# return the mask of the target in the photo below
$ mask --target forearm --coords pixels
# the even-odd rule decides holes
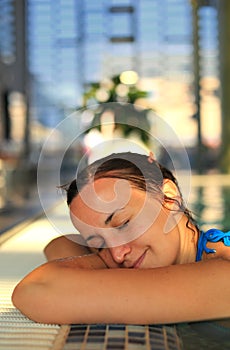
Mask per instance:
[[[75,271],[75,277],[80,282],[78,276],[81,270],[103,269],[107,268],[106,264],[103,261],[97,254],[89,254],[89,255],[74,257],[70,257],[53,260],[38,267],[22,279],[16,286],[12,295],[12,303],[27,316],[32,319],[39,322],[47,323],[44,318],[44,310],[50,306],[54,313],[56,307],[55,303],[51,306],[49,299],[51,295],[43,295],[43,291],[46,289],[48,280],[59,279],[61,287],[63,281],[61,276],[58,276],[60,271],[62,273],[66,271]],[[42,292],[41,304],[39,304],[39,296]],[[67,289],[71,288],[71,284],[67,285]],[[53,292],[55,298],[55,289]],[[63,295],[63,298],[68,297]],[[55,309],[52,309],[53,305]],[[36,315],[34,318],[33,314]],[[50,298],[54,300],[53,297]],[[48,312],[50,312],[50,308]]]
[[[116,263],[113,259],[109,249],[102,249],[99,253],[97,249],[87,247],[85,242],[83,238],[78,235],[74,234],[72,235],[62,236],[54,239],[44,248],[44,253],[48,261],[70,257],[85,257],[81,260],[77,259],[74,259],[75,263],[75,267],[88,268],[87,260],[87,256],[91,255],[90,256],[89,260],[92,265],[92,268],[97,268],[99,262],[104,264],[99,268],[107,267],[112,268],[116,268],[120,266]],[[93,264],[93,260],[95,260],[95,264]],[[82,265],[85,264],[85,266]]]
[[[29,317],[37,321],[52,323],[137,323],[168,323],[230,317],[230,304],[229,300],[230,288],[229,274],[230,270],[230,261],[216,261],[172,266],[147,270],[123,269],[101,270],[82,269],[77,271],[60,263],[53,263],[44,265],[36,270],[23,281],[16,289],[13,296],[13,301],[18,308]],[[221,299],[219,296],[221,287]]]
[[[81,236],[76,234],[72,234],[72,235],[61,236],[54,239],[45,247],[44,252],[45,255],[48,261],[73,256],[80,256],[90,254],[93,252],[86,246],[85,242]]]

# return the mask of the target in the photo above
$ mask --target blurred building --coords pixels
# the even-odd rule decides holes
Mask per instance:
[[[218,33],[221,25],[222,31],[222,56],[229,46],[225,36],[225,28],[228,24],[228,14],[223,18],[229,0],[145,0],[0,0],[0,211],[1,215],[0,232],[17,220],[19,222],[39,208],[37,177],[37,167],[41,149],[47,137],[54,128],[75,110],[83,105],[83,93],[92,83],[103,82],[125,71],[134,70],[138,76],[138,88],[148,92],[148,98],[138,100],[139,105],[152,108],[171,126],[185,146],[190,158],[191,164],[196,170],[214,168],[219,154],[222,132],[219,76],[220,54]],[[60,148],[65,147],[65,142],[73,139],[80,126],[76,122],[65,125],[64,134],[58,128],[53,132],[47,155],[47,161],[44,165],[55,174]],[[53,191],[59,183],[59,178],[46,174],[41,179],[44,186],[43,204],[55,197]],[[167,147],[174,147],[172,140],[164,130],[160,130]],[[227,82],[228,77],[226,69],[222,69],[222,74]],[[82,150],[75,147],[74,156],[79,153],[80,158]],[[226,68],[229,64],[222,58],[221,65]],[[71,147],[69,147],[66,158],[71,157]],[[229,101],[225,90],[225,105]],[[225,133],[228,146],[228,128]],[[85,112],[84,119],[89,118]],[[226,113],[225,120],[229,119]]]
[[[14,145],[21,142],[27,154],[29,146],[40,148],[48,132],[75,109],[82,106],[82,94],[90,83],[100,81],[127,70],[135,70],[138,74],[140,88],[148,91],[148,101],[139,101],[155,109],[178,133],[187,147],[194,147],[197,142],[197,119],[201,120],[202,143],[210,147],[216,147],[220,144],[221,127],[219,95],[218,50],[218,0],[191,1],[187,0],[81,0],[0,0],[0,44],[1,144],[13,149]],[[199,117],[197,113],[194,79],[194,52],[199,49],[199,88],[200,104]],[[199,3],[198,16],[198,33],[199,48],[194,47],[194,23],[192,3]]]
[[[27,102],[28,97],[27,84],[27,75],[28,71],[27,56],[26,34],[27,30],[26,25],[26,6],[25,1],[20,1],[4,0],[0,2],[0,131],[1,151],[4,146],[8,147],[12,146],[11,154],[13,150],[13,145],[10,141],[15,141],[16,153],[20,150],[17,149],[22,147],[22,143],[26,142],[27,122]]]

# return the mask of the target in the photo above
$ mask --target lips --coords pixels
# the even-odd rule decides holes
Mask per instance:
[[[145,257],[147,250],[136,260],[137,261],[133,264],[132,268],[136,269],[140,267]]]

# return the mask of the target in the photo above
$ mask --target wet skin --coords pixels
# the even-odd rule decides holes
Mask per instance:
[[[117,184],[117,179],[112,178],[98,179],[93,183],[85,186],[80,194],[75,197],[71,203],[70,208],[71,219],[74,225],[89,246],[97,248],[108,248],[109,254],[104,253],[104,259],[108,267],[140,268],[144,269],[175,264],[177,260],[179,252],[180,242],[178,229],[174,218],[170,216],[170,210],[161,204],[160,200],[145,192],[131,186],[129,182],[125,180]]]

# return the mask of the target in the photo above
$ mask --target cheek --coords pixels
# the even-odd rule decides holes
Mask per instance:
[[[140,223],[136,221],[132,221],[128,228],[128,229],[123,232],[122,235],[126,240],[126,242],[130,242],[138,240],[142,241],[144,239],[145,241],[147,236],[148,237],[149,232],[149,228],[147,227],[145,223]]]
[[[141,219],[139,217],[135,219],[130,223],[129,228],[129,229],[126,236],[129,240],[130,241],[135,240],[139,240],[140,243],[147,245],[149,245],[156,240],[157,242],[162,236],[166,236],[163,232],[165,221],[152,218],[151,215],[146,215],[146,217],[143,215]]]
[[[179,238],[175,232],[168,233],[158,232],[154,234],[153,232],[152,237],[152,239],[150,239],[150,245],[154,254],[156,254],[162,264],[170,265],[175,263],[179,251],[180,245],[180,243]]]
[[[163,231],[164,226],[166,219],[166,215],[163,210],[162,208],[162,204],[155,200],[149,203],[149,200],[141,211],[138,220],[141,224],[142,223],[141,227],[145,228],[145,231],[150,230],[155,231],[159,231],[159,230]]]

